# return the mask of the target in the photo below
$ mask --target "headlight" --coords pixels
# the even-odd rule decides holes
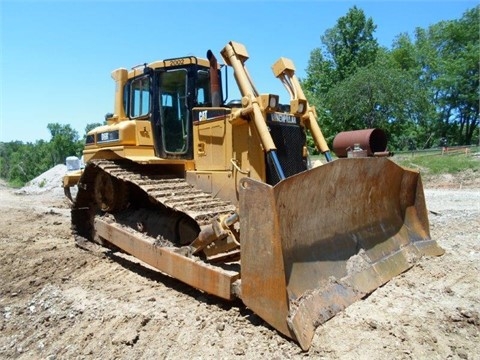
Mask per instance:
[[[302,99],[295,99],[290,102],[290,104],[291,112],[296,115],[303,115],[307,109],[306,108],[307,103],[306,100]]]
[[[298,113],[304,113],[305,109],[305,105],[302,101],[302,103],[299,103],[298,109]]]
[[[270,94],[261,94],[259,98],[259,102],[262,109],[265,110],[270,111],[274,111],[276,110],[279,103],[279,97],[278,95]]]
[[[277,107],[278,101],[278,97],[274,96],[270,96],[269,99],[269,107],[273,109],[275,109]]]

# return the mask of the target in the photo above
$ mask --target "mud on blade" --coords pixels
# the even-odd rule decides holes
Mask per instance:
[[[416,172],[402,168],[386,158],[349,158],[334,161],[284,180],[274,187],[249,179],[243,180],[240,193],[240,212],[242,235],[242,301],[271,325],[284,334],[298,341],[304,351],[310,347],[315,328],[355,301],[360,299],[397,275],[408,269],[423,255],[440,255],[444,252],[430,236],[427,213],[420,175]]]

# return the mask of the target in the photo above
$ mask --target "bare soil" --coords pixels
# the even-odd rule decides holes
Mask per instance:
[[[367,298],[354,304],[317,329],[309,352],[302,352],[297,344],[282,336],[266,324],[239,301],[231,303],[203,293],[146,267],[133,258],[108,251],[87,251],[75,246],[70,230],[70,215],[68,205],[58,190],[38,193],[15,192],[0,182],[0,359],[232,359],[236,358],[261,359],[479,359],[480,353],[480,181],[475,172],[458,175],[424,179],[432,236],[447,252],[441,257],[425,257],[414,267],[377,290]]]

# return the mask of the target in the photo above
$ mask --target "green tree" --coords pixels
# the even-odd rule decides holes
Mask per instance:
[[[20,149],[23,145],[23,143],[19,141],[10,142],[6,143],[4,142],[0,143],[0,177],[9,181],[8,177],[12,167],[14,166],[12,157],[14,153]]]
[[[349,10],[345,16],[339,18],[336,25],[332,28],[327,30],[325,34],[321,37],[322,41],[326,48],[327,52],[327,59],[330,58],[334,65],[337,81],[341,81],[355,73],[357,69],[371,64],[375,59],[379,47],[377,41],[373,35],[376,29],[376,26],[371,18],[367,18],[362,10],[355,6]]]
[[[6,179],[12,186],[22,186],[55,165],[64,163],[67,156],[73,155],[80,156],[83,148],[83,142],[78,140],[79,138],[78,133],[68,125],[64,125],[56,123],[50,123],[47,127],[51,134],[51,138],[49,141],[39,140],[34,143],[24,143],[19,141],[15,141],[6,143],[0,143],[0,178]],[[97,124],[86,125],[94,128]]]
[[[360,69],[374,63],[379,49],[378,43],[374,37],[376,26],[371,18],[367,18],[362,10],[355,6],[349,10],[345,16],[341,17],[333,28],[327,30],[321,38],[322,47],[314,49],[311,53],[307,69],[307,76],[301,82],[310,103],[316,107],[319,118],[319,122],[328,141],[332,140],[339,128],[335,122],[337,120],[336,115],[330,105],[334,96],[328,93],[341,82],[346,80]],[[337,95],[342,91],[337,87]],[[336,108],[342,108],[339,104]]]
[[[417,29],[415,46],[421,71],[420,78],[430,90],[431,100],[435,107],[437,112],[435,131],[437,138],[443,137],[448,139],[450,144],[471,144],[475,133],[478,133],[479,119],[479,83],[480,23],[479,19],[480,5],[465,12],[461,19],[448,21],[442,21],[431,26],[427,29]]]
[[[355,6],[349,10],[345,16],[339,18],[336,24],[333,28],[329,29],[321,36],[322,48],[317,48],[312,51],[310,57],[307,70],[307,76],[302,83],[308,92],[314,95],[319,96],[324,95],[334,84],[347,78],[354,73],[359,68],[369,65],[375,61],[377,52],[379,48],[378,42],[374,37],[376,26],[371,18],[367,18],[362,10]]]
[[[411,72],[404,70],[398,66],[390,53],[385,50],[380,50],[377,59],[373,64],[358,69],[356,73],[331,88],[326,97],[327,105],[331,112],[332,122],[330,126],[334,134],[343,131],[368,128],[380,128],[386,131],[390,138],[389,140],[390,148],[417,147],[417,136],[424,121],[423,115],[428,104],[427,94],[419,89],[418,81]]]
[[[22,186],[26,183],[47,170],[54,165],[50,155],[51,151],[51,147],[50,143],[41,140],[34,143],[23,143],[19,141],[4,143],[0,143],[0,177],[7,180],[12,186]]]
[[[396,149],[438,145],[441,138],[447,138],[450,144],[471,144],[479,132],[479,103],[480,5],[465,13],[461,19],[436,23],[425,30],[417,27],[414,42],[405,33],[398,36],[391,50],[379,48],[373,36],[375,26],[372,20],[366,18],[362,10],[354,7],[321,37],[324,48],[312,50],[306,78],[301,81],[310,103],[316,107],[320,122],[329,143],[339,131],[371,127],[381,127],[389,134],[391,146]]]
[[[79,156],[83,147],[82,141],[79,141],[79,136],[77,131],[71,128],[70,124],[63,125],[56,123],[50,123],[46,126],[50,132],[52,137],[50,141],[51,147],[52,145],[51,152],[52,159],[54,164],[60,164],[64,163],[67,156]]]
[[[423,71],[425,62],[422,61],[417,47],[408,34],[400,34],[395,40],[390,54],[392,59],[398,68],[402,69],[411,79],[414,90],[413,94],[409,93],[416,105],[416,111],[410,113],[410,126],[405,131],[392,134],[392,137],[396,138],[397,149],[411,148],[411,143],[415,143],[415,147],[422,148],[431,147],[434,143],[436,128],[436,110],[431,97],[431,91],[430,84],[423,80]]]

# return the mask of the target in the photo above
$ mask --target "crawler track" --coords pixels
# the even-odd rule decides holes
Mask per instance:
[[[209,224],[212,219],[220,215],[230,214],[235,210],[235,206],[229,202],[215,198],[187,183],[185,179],[161,173],[162,166],[140,165],[129,161],[121,160],[93,160],[88,163],[80,181],[79,190],[72,209],[72,226],[74,234],[78,237],[102,243],[96,236],[93,224],[95,216],[113,216],[116,221],[153,237],[159,237],[170,242],[182,245],[193,239],[201,228]],[[126,183],[126,191],[123,196],[129,201],[124,201],[124,209],[108,214],[100,210],[95,194],[96,179],[101,173],[121,182],[123,188]],[[171,230],[162,233],[162,228]]]

